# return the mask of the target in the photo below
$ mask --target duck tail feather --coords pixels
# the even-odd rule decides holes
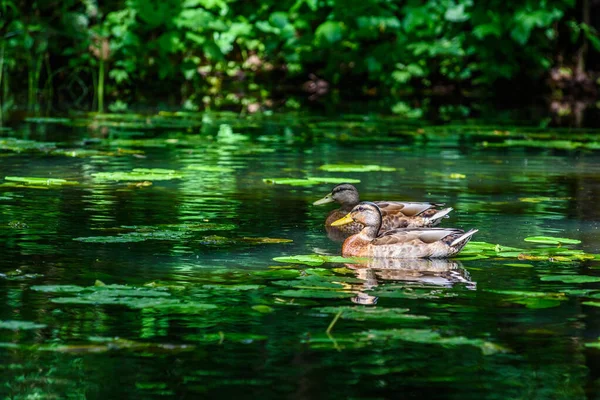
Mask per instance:
[[[448,214],[452,211],[453,211],[453,208],[449,207],[442,210],[441,210],[429,218],[429,220],[435,223],[443,218],[448,218]]]
[[[453,241],[449,246],[454,247],[460,244],[462,248],[462,246],[466,245],[466,244],[474,234],[478,232],[478,229],[471,229]]]

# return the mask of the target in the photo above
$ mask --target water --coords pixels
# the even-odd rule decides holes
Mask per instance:
[[[303,254],[340,255],[340,243],[329,240],[322,226],[331,205],[313,207],[311,203],[329,193],[332,183],[305,187],[265,184],[263,178],[342,177],[362,180],[357,186],[363,199],[443,202],[456,209],[443,225],[480,229],[474,240],[530,249],[540,246],[522,239],[542,235],[580,239],[583,243],[566,247],[600,254],[596,194],[600,185],[600,153],[594,149],[595,132],[567,132],[491,126],[419,127],[400,121],[350,116],[338,121],[290,116],[254,120],[229,116],[166,115],[158,118],[80,119],[70,123],[32,122],[3,133],[0,175],[57,178],[77,181],[80,185],[33,188],[14,183],[0,187],[2,254],[0,261],[0,321],[27,321],[44,326],[31,329],[0,324],[0,393],[7,398],[212,398],[216,397],[313,399],[317,398],[570,399],[597,398],[600,352],[591,346],[600,337],[599,308],[589,305],[600,291],[600,283],[560,282],[551,276],[599,276],[597,261],[536,261],[495,257],[428,264],[408,262],[375,271],[332,262],[314,266],[273,261],[277,257]],[[130,171],[135,168],[168,168],[182,174],[181,179],[155,180],[151,186],[97,179],[96,173]],[[566,149],[563,142],[544,149],[527,146],[494,147],[482,145],[522,136],[586,143],[587,148]],[[397,169],[390,172],[325,172],[319,166],[338,163],[373,164]],[[79,292],[42,291],[45,285],[79,285]],[[289,243],[256,243],[247,238],[292,239]],[[117,243],[100,243],[81,238],[104,236]],[[193,170],[190,166],[221,167],[221,171]],[[439,270],[437,274],[409,271],[421,267]],[[340,310],[342,316],[326,331]]]

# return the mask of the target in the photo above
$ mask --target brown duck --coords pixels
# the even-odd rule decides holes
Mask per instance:
[[[343,256],[352,256],[378,258],[446,258],[458,254],[471,238],[479,230],[473,229],[467,232],[459,229],[449,228],[411,228],[390,230],[380,234],[382,222],[382,213],[376,204],[369,202],[362,202],[356,206],[344,217],[336,221],[332,222],[332,226],[340,226],[354,222],[364,225],[363,229],[357,234],[351,236],[344,241],[342,249]]]
[[[439,203],[415,202],[377,201],[379,202],[374,202],[380,209],[382,217],[381,232],[396,228],[411,228],[435,226],[454,209],[451,208],[437,209],[437,208],[444,205]],[[325,222],[328,232],[330,231],[331,223],[343,217],[355,207],[360,202],[358,190],[352,184],[341,184],[334,187],[332,191],[323,198],[314,202],[313,205],[320,205],[332,202],[336,202],[340,204],[340,208],[330,212]],[[362,230],[363,226],[357,222],[353,222],[345,225],[333,228],[346,236],[358,233]]]

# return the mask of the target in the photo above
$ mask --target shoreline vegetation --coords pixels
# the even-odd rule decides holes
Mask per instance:
[[[598,113],[597,95],[600,84],[600,37],[597,17],[600,5],[589,0],[512,1],[477,3],[472,0],[384,1],[301,0],[252,2],[225,0],[119,0],[107,2],[69,0],[62,2],[6,0],[0,6],[0,121],[18,120],[23,116],[54,115],[74,110],[118,113],[152,109],[191,111],[226,110],[248,113],[271,111],[345,107],[350,103],[366,104],[379,111],[415,119],[465,118],[485,114],[478,105],[486,102],[506,109],[540,104],[555,125],[587,126],[585,113]]]

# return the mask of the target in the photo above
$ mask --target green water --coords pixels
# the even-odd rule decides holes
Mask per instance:
[[[600,254],[597,197],[600,186],[600,153],[595,132],[469,125],[465,126],[420,127],[402,121],[353,116],[338,120],[290,116],[253,119],[227,115],[200,116],[183,114],[141,118],[135,116],[86,118],[54,121],[35,120],[0,132],[0,177],[32,177],[62,179],[75,184],[24,183],[5,179],[0,187],[0,230],[2,249],[0,268],[0,395],[13,399],[203,398],[330,399],[436,398],[445,399],[598,399],[600,315],[600,261],[520,260],[513,256],[430,262],[407,261],[365,266],[328,262],[313,266],[272,260],[277,257],[312,254],[338,256],[342,245],[328,238],[322,224],[332,205],[314,207],[311,203],[327,194],[333,185],[319,182],[307,187],[265,183],[262,179],[315,177],[356,179],[363,200],[442,201],[456,210],[442,225],[480,229],[474,240],[534,251],[542,246],[522,239],[542,235],[580,239],[582,244],[561,246]],[[319,169],[323,164],[373,164],[395,170],[372,172],[330,172]],[[137,181],[114,181],[101,173],[131,172],[135,168],[169,169],[153,173],[151,186],[140,173]]]

